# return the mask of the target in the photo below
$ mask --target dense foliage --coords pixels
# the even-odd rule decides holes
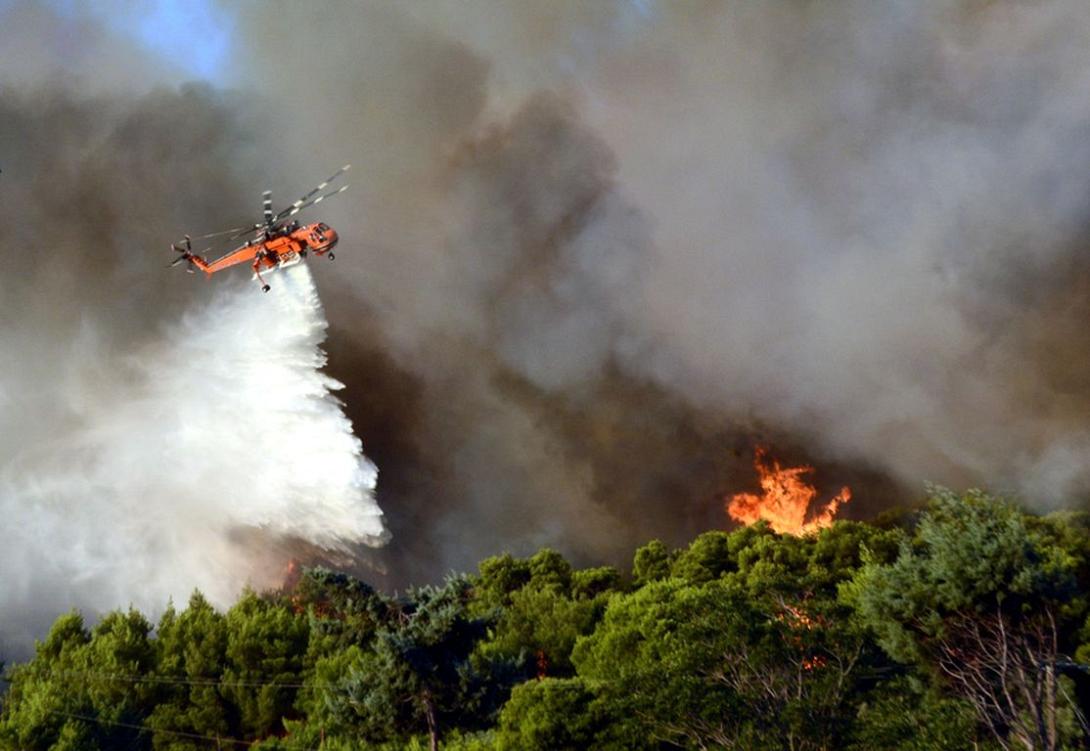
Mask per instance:
[[[842,521],[806,538],[775,534],[763,525],[703,534],[679,551],[654,541],[635,552],[631,573],[605,568],[575,569],[555,551],[544,550],[525,560],[502,555],[481,562],[477,573],[389,598],[355,579],[321,569],[309,570],[290,591],[260,595],[248,591],[227,613],[219,613],[197,592],[182,611],[170,606],[156,625],[135,610],[112,612],[90,628],[76,612],[59,617],[27,664],[9,666],[0,722],[0,750],[148,749],[176,751],[245,745],[262,749],[714,749],[1073,749],[1090,747],[1086,718],[1090,694],[1090,536],[1084,515],[1032,516],[1006,501],[975,491],[960,495],[937,489],[922,512],[902,515],[896,525]]]

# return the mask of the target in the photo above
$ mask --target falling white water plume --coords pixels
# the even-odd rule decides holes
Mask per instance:
[[[271,292],[262,295],[252,286],[224,281],[207,298],[148,345],[119,357],[104,356],[91,326],[86,326],[50,398],[72,428],[46,438],[35,438],[32,429],[17,451],[0,459],[0,509],[7,527],[0,553],[0,635],[0,651],[21,652],[47,619],[74,606],[93,613],[132,604],[154,615],[171,599],[183,602],[196,587],[218,605],[228,605],[245,585],[266,586],[276,583],[284,559],[273,554],[277,541],[298,540],[327,550],[345,552],[360,544],[381,545],[388,537],[373,492],[377,475],[333,392],[343,385],[321,372],[326,357],[320,347],[328,326],[308,267],[302,264],[270,276]]]

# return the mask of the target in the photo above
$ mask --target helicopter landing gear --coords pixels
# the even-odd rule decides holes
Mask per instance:
[[[271,287],[267,284],[264,284],[261,289],[262,289],[262,292],[266,293],[270,291]]]
[[[335,259],[335,257],[334,253],[330,252],[328,255],[329,260],[331,260],[331,261]]]

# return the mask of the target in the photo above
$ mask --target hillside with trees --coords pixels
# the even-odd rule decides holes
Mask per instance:
[[[112,612],[92,626],[75,611],[58,618],[28,663],[8,666],[0,722],[0,748],[32,751],[102,749],[173,751],[208,748],[517,750],[590,749],[1077,749],[1090,747],[1090,621],[1090,519],[1081,514],[1034,515],[978,490],[959,494],[935,489],[924,508],[867,523],[841,521],[808,536],[779,535],[760,522],[731,532],[709,531],[676,551],[654,540],[635,551],[630,572],[607,567],[576,569],[551,549],[522,560],[506,555],[483,560],[477,571],[392,597],[350,577],[321,569],[308,570],[287,592],[245,593],[225,614],[195,592],[184,607],[169,606],[157,623],[135,610]]]

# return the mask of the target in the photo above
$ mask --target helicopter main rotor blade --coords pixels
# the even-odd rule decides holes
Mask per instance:
[[[303,205],[314,196],[322,191],[333,181],[346,172],[351,168],[351,164],[346,164],[327,179],[296,201],[290,206],[280,212],[273,218],[275,222],[293,215],[303,208]]]
[[[321,202],[326,199],[336,195],[348,189],[349,185],[345,185],[338,189],[321,196],[297,207],[291,208],[283,219],[287,219],[296,214],[300,211]]]
[[[195,238],[201,240],[227,236],[229,240],[235,240],[251,233],[257,233],[277,224],[282,220],[294,215],[300,211],[344,190],[348,186],[311,200],[331,183],[350,169],[352,164],[346,164],[328,178],[288,207],[276,214],[272,214],[271,191],[263,191],[263,197],[264,223],[245,226],[200,235]]]
[[[273,224],[274,217],[271,198],[271,191],[267,190],[263,192],[263,210],[265,227]]]
[[[244,232],[252,230],[252,226],[247,226],[245,227],[234,228],[217,232],[210,233],[198,236],[196,236],[196,239],[207,239],[231,234],[240,232]]]
[[[260,232],[264,229],[265,225],[259,224],[255,224],[241,230],[235,234],[230,236],[230,240],[238,239],[248,234]]]

